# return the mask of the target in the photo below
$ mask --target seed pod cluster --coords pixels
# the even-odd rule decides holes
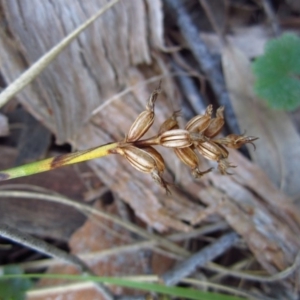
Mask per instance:
[[[151,95],[147,103],[146,108],[137,118],[130,128],[126,137],[112,153],[120,154],[138,171],[151,174],[154,181],[164,188],[169,193],[168,184],[162,177],[166,167],[162,155],[152,146],[159,145],[168,148],[173,149],[179,160],[190,168],[193,176],[198,178],[211,171],[212,168],[202,171],[199,169],[200,164],[199,155],[208,160],[216,161],[218,164],[218,169],[221,174],[231,174],[227,169],[237,167],[228,162],[229,153],[226,148],[230,148],[237,149],[248,143],[252,144],[255,148],[254,142],[258,137],[232,134],[225,137],[215,138],[222,130],[225,123],[224,118],[224,107],[217,108],[215,117],[212,117],[213,111],[212,105],[209,105],[203,115],[198,115],[191,119],[186,125],[184,129],[180,129],[177,119],[180,115],[180,111],[176,111],[167,119],[162,123],[158,131],[157,135],[146,139],[141,139],[148,131],[154,122],[155,116],[154,105],[160,91],[160,85]]]

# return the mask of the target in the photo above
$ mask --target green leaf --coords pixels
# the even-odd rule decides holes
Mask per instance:
[[[257,59],[253,64],[253,70],[256,78],[255,85],[255,91],[258,96],[266,101],[271,108],[282,110],[293,110],[300,106],[300,38],[293,34],[285,34],[280,37],[270,41],[266,44],[265,54]]]
[[[13,279],[8,279],[0,280],[0,299],[3,300],[21,300],[25,299],[25,293],[30,287],[31,289],[32,284],[31,280],[30,280],[26,278],[11,278]],[[15,266],[11,266],[7,267],[4,267],[3,271],[4,276],[10,274],[15,274],[13,275],[22,274],[22,270],[19,267]],[[0,279],[3,276],[0,275]]]
[[[204,291],[198,290],[192,288],[178,287],[176,286],[172,287],[161,284],[145,282],[139,282],[132,280],[122,278],[90,276],[73,275],[59,274],[22,274],[20,275],[8,275],[0,277],[0,282],[9,278],[16,278],[20,277],[25,278],[49,278],[71,280],[91,281],[98,282],[120,286],[142,290],[150,292],[155,292],[161,294],[179,297],[184,297],[184,299],[205,300],[241,300],[246,299],[240,297],[211,292]]]

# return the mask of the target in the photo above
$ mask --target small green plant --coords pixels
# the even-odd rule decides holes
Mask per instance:
[[[267,102],[270,107],[275,109],[288,111],[293,110],[300,106],[300,38],[293,34],[288,33],[281,36],[268,42],[265,49],[265,54],[257,59],[253,64],[253,69],[256,80],[255,83],[255,91],[258,96]]]
[[[25,299],[25,292],[31,288],[32,286],[32,281],[28,278],[22,278],[23,271],[18,267],[16,266],[8,266],[3,268],[3,275],[0,275],[0,287],[0,299],[3,300],[21,300]],[[2,279],[1,277],[5,277],[7,275],[14,275],[17,277],[6,279]]]

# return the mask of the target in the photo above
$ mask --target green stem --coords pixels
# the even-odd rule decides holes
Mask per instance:
[[[0,172],[0,181],[21,177],[39,173],[47,171],[63,166],[77,163],[105,156],[111,153],[111,150],[115,149],[118,145],[118,143],[111,143],[90,149],[62,155],[56,157],[50,158],[36,162],[31,163],[5,170]]]

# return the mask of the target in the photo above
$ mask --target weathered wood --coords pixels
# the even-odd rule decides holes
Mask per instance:
[[[159,1],[135,1],[123,1],[104,15],[89,28],[45,70],[35,82],[18,95],[20,102],[41,121],[56,134],[58,143],[68,141],[76,148],[85,149],[123,138],[135,118],[144,108],[147,99],[155,85],[148,88],[140,87],[108,104],[96,115],[92,117],[92,111],[122,89],[142,81],[147,77],[153,76],[167,69],[158,45],[162,24],[153,25],[152,21],[162,19],[154,13],[161,12],[159,8],[149,9],[151,5],[162,5]],[[172,181],[176,176],[176,183],[179,189],[174,188],[173,194],[167,198],[163,191],[145,174],[140,174],[119,156],[110,156],[89,163],[104,183],[130,205],[138,216],[159,231],[170,229],[187,230],[191,227],[181,220],[192,222],[202,219],[213,212],[222,217],[242,236],[258,260],[270,273],[274,273],[291,265],[300,248],[296,233],[299,233],[300,224],[294,204],[285,195],[278,196],[276,190],[262,171],[249,162],[234,154],[229,157],[233,164],[238,163],[237,176],[222,177],[214,173],[195,183],[185,167],[180,165],[170,150],[161,150],[168,167],[167,181]],[[0,0],[8,25],[7,29],[0,27],[1,69],[8,83],[18,76],[27,65],[31,64],[101,6],[105,1],[29,1],[16,1]],[[149,132],[154,134],[166,117],[179,107],[174,98],[167,99],[165,95],[175,95],[176,85],[172,82],[171,88],[158,98],[156,113],[156,122]],[[264,181],[264,190],[260,189],[261,183],[255,179],[256,171],[260,176],[260,181]],[[289,202],[282,209],[277,202]],[[205,162],[201,168],[206,169],[209,163]],[[208,206],[207,211],[203,210],[203,205]],[[159,30],[153,34],[156,25]],[[284,223],[291,216],[291,222]],[[251,185],[248,180],[249,176],[252,180]],[[277,200],[272,202],[272,197]]]

